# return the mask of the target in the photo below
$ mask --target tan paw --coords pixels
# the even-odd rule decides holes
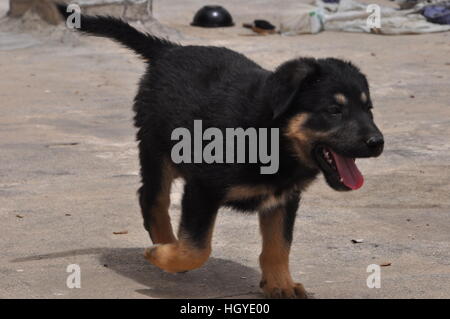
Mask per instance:
[[[209,251],[190,249],[177,243],[173,243],[169,244],[161,244],[155,245],[149,248],[145,249],[144,255],[147,260],[154,265],[167,272],[174,273],[184,272],[201,267],[209,256]]]
[[[266,298],[277,299],[307,299],[307,295],[305,289],[301,283],[286,283],[282,285],[278,285],[275,283],[269,283],[265,280],[261,280],[260,286],[263,291]]]

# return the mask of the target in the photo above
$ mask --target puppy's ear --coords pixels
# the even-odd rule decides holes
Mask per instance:
[[[270,94],[269,99],[273,113],[273,119],[277,118],[285,112],[286,112],[294,100],[299,90],[309,81],[319,74],[319,65],[315,59],[311,58],[302,58],[288,61],[282,64],[270,75],[267,83]]]

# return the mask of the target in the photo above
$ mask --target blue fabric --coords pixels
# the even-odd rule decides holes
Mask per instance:
[[[449,4],[437,5],[432,5],[428,6],[423,9],[422,14],[427,20],[427,21],[438,24],[449,25],[450,23],[450,2]]]

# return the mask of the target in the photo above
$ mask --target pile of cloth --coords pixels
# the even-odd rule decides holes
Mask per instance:
[[[401,9],[378,5],[368,5],[352,0],[315,0],[315,4],[309,5],[305,4],[304,9],[284,14],[280,19],[279,32],[284,35],[295,35],[308,33],[312,34],[326,30],[356,32],[362,32],[393,35],[400,34],[416,34],[450,31],[450,0],[395,0]]]

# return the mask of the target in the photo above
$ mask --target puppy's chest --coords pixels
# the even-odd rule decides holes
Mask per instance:
[[[276,191],[270,187],[262,186],[235,186],[228,190],[225,200],[225,205],[241,211],[263,211],[276,209],[285,206],[288,199],[295,190],[296,189],[291,189],[280,191]]]

